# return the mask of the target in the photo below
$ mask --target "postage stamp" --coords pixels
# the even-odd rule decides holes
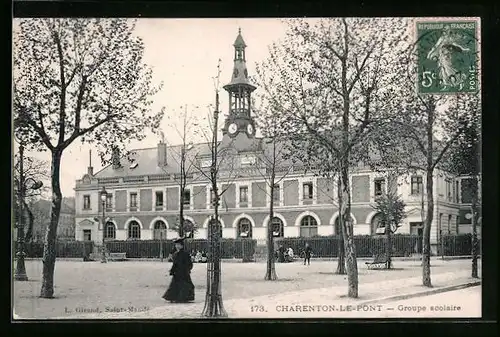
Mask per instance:
[[[479,20],[444,20],[440,19],[432,20],[416,20],[416,25],[418,80],[418,93],[443,93],[447,94],[462,93],[473,93],[479,91],[479,63],[480,59],[479,38]]]

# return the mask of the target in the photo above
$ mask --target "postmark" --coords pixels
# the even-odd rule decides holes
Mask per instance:
[[[415,21],[417,61],[417,91],[422,94],[442,94],[475,93],[480,89],[479,68],[480,59],[479,38],[479,19],[421,19]]]

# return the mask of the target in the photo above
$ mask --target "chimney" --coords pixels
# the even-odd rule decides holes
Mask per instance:
[[[167,163],[167,147],[165,142],[163,141],[161,141],[158,143],[157,152],[158,166],[161,167],[165,166]]]
[[[92,156],[92,152],[93,151],[89,150],[89,163],[88,172],[87,172],[89,176],[93,176],[93,169],[91,160]]]
[[[115,170],[120,168],[121,167],[120,158],[120,152],[118,147],[116,146],[114,146],[112,152],[112,168],[115,169]]]

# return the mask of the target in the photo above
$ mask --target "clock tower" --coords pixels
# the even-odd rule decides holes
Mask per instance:
[[[257,88],[249,82],[246,64],[246,58],[245,51],[246,45],[241,34],[241,29],[239,29],[238,35],[234,43],[234,64],[233,71],[230,83],[224,86],[229,95],[229,114],[222,129],[223,135],[227,135],[230,137],[235,137],[240,133],[244,133],[250,138],[255,137],[255,125],[251,113],[251,93]]]

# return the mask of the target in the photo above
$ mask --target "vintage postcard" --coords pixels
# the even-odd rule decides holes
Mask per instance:
[[[480,149],[481,115],[480,18],[347,18],[253,19],[232,18],[220,19],[16,18],[13,24],[13,138],[12,320],[206,319],[319,318],[481,318],[481,192]]]

